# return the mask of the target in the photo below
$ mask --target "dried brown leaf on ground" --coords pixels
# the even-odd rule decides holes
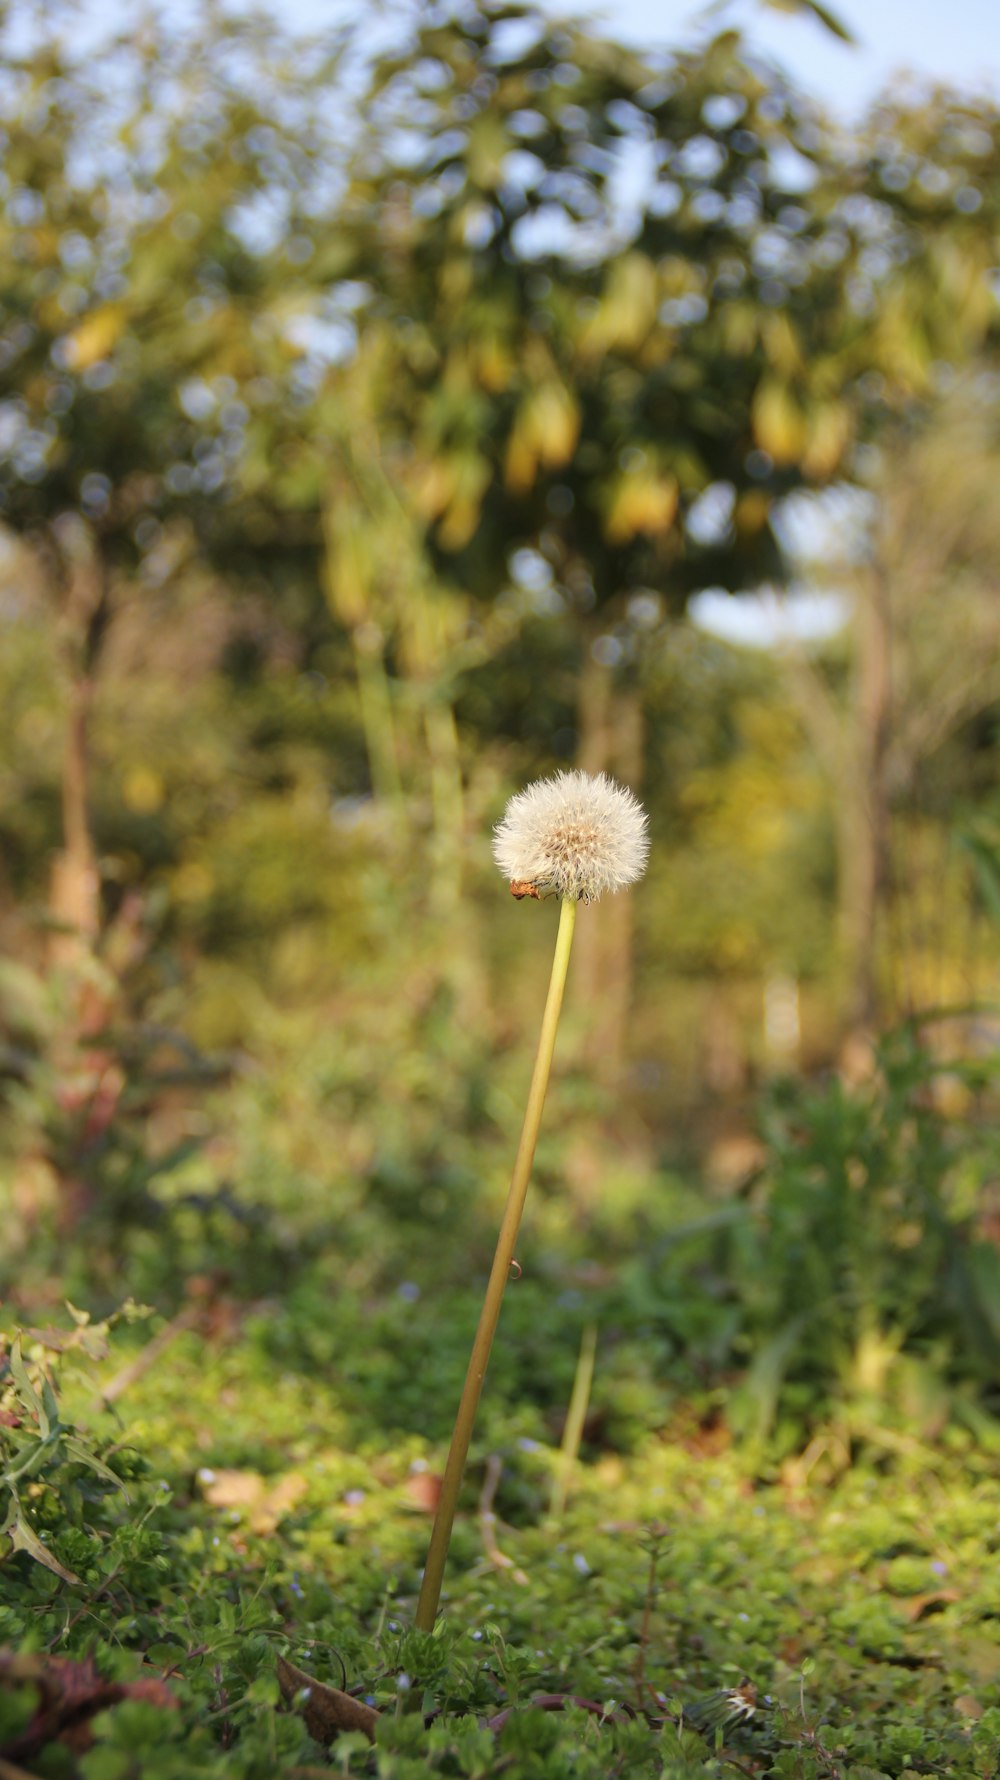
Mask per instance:
[[[266,1478],[255,1472],[231,1469],[203,1471],[199,1476],[206,1501],[212,1506],[237,1511],[248,1523],[252,1532],[263,1535],[274,1532],[281,1520],[295,1508],[308,1491],[308,1481],[301,1472],[287,1472],[276,1478]]]
[[[0,1650],[0,1686],[4,1691],[20,1688],[35,1690],[36,1707],[28,1723],[0,1747],[0,1756],[9,1760],[31,1758],[56,1739],[80,1753],[91,1747],[90,1720],[99,1712],[126,1699],[141,1700],[155,1706],[176,1709],[177,1700],[163,1681],[152,1677],[128,1683],[109,1681],[100,1675],[92,1658],[80,1661],[54,1656]]]
[[[286,1704],[301,1713],[310,1735],[318,1742],[328,1746],[340,1732],[360,1732],[373,1742],[379,1713],[373,1708],[338,1689],[316,1679],[279,1656],[277,1660],[277,1673],[282,1696]]]
[[[423,1513],[434,1513],[441,1494],[441,1478],[432,1472],[413,1472],[403,1483],[402,1496],[405,1506]]]

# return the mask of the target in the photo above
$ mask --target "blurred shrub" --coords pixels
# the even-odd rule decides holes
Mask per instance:
[[[746,1188],[724,1197],[645,1163],[615,1108],[567,1058],[554,1084],[536,1162],[522,1255],[526,1276],[509,1292],[490,1388],[513,1436],[558,1438],[584,1323],[599,1327],[598,1362],[583,1451],[632,1450],[650,1435],[742,1439],[752,1462],[800,1451],[825,1428],[839,1465],[860,1441],[888,1448],[965,1425],[988,1438],[1000,1349],[999,1148],[990,1118],[997,1078],[994,1055],[953,1063],[909,1026],[887,1040],[864,1080],[779,1084],[763,1107],[764,1162]],[[55,987],[9,967],[3,979],[15,1065],[8,1064],[5,1180],[13,1208],[31,1173],[86,1188],[85,1221],[62,1236],[64,1288],[101,1307],[112,1302],[122,1275],[137,1295],[170,1306],[194,1274],[220,1277],[238,1298],[268,1305],[262,1339],[281,1365],[336,1373],[339,1387],[370,1425],[406,1433],[443,1431],[458,1388],[477,1289],[488,1268],[518,1132],[527,1057],[490,1023],[472,1031],[462,1023],[459,988],[417,969],[395,986],[391,954],[358,969],[348,991],[290,1011],[256,997],[256,1051],[213,1096],[203,1063],[100,976],[102,1021],[77,1025],[73,1052]],[[33,1231],[20,1206],[22,1239]]]
[[[750,1357],[750,1368],[730,1407],[736,1428],[788,1450],[833,1413],[844,1417],[847,1436],[882,1438],[887,1426],[905,1424],[924,1438],[938,1432],[953,1412],[975,1416],[971,1401],[979,1394],[996,1410],[995,1382],[1000,1354],[1000,1247],[997,1242],[997,1180],[1000,1150],[994,1121],[998,1057],[942,1063],[910,1025],[885,1040],[869,1077],[852,1087],[836,1079],[816,1088],[791,1083],[775,1094],[763,1119],[771,1158],[743,1216],[729,1227],[726,1272],[742,1306],[741,1341]]]
[[[201,1143],[190,1109],[192,1096],[223,1072],[162,1018],[172,990],[166,960],[156,957],[156,913],[136,895],[129,895],[93,952],[82,945],[59,962],[31,964],[27,959],[0,958],[0,1202],[8,1237],[4,1262],[20,1276],[29,1244],[34,1267],[54,1264],[53,1239],[88,1258],[91,1275],[114,1272],[121,1257],[120,1231],[157,1213],[153,1185],[184,1163]]]

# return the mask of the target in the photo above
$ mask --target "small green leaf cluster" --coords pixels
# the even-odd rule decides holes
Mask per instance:
[[[47,1359],[49,1350],[69,1359],[93,1360],[106,1354],[108,1333],[116,1317],[94,1325],[88,1313],[69,1306],[74,1325],[72,1331],[28,1331],[29,1357],[24,1354],[24,1336],[16,1332],[7,1349],[0,1348],[0,1512],[7,1508],[0,1534],[8,1536],[12,1550],[21,1551],[66,1582],[79,1584],[81,1579],[69,1565],[76,1560],[90,1568],[97,1554],[89,1538],[89,1514],[111,1490],[130,1500],[126,1480],[132,1467],[129,1456],[103,1451],[61,1413]],[[130,1300],[118,1315],[131,1321],[148,1314]]]

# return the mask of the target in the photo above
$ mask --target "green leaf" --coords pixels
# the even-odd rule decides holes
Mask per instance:
[[[127,1490],[122,1480],[101,1460],[87,1447],[83,1440],[76,1436],[64,1435],[63,1445],[66,1452],[80,1463],[96,1473],[121,1491],[127,1501],[129,1499]]]
[[[126,1780],[135,1770],[132,1758],[126,1750],[112,1745],[101,1745],[89,1751],[83,1758],[80,1764],[80,1771],[84,1780]]]
[[[22,1551],[65,1581],[73,1585],[82,1586],[81,1579],[73,1572],[61,1564],[52,1551],[47,1548],[24,1518],[19,1504],[15,1502],[12,1515],[2,1530],[8,1533],[13,1549]]]
[[[31,1409],[38,1419],[40,1433],[43,1439],[49,1435],[50,1425],[48,1414],[41,1398],[36,1391],[30,1379],[22,1357],[20,1336],[12,1344],[9,1357],[10,1369],[22,1401]]]
[[[1000,855],[996,846],[991,844],[985,837],[973,831],[958,835],[958,845],[972,856],[977,887],[986,910],[995,921],[1000,922]]]
[[[790,1361],[809,1319],[805,1312],[793,1318],[759,1349],[744,1382],[744,1389],[756,1412],[755,1436],[764,1440],[772,1428],[782,1384]]]
[[[11,1486],[33,1476],[41,1470],[47,1458],[55,1453],[60,1437],[60,1431],[56,1430],[43,1439],[30,1439],[28,1446],[20,1448],[20,1462],[10,1465],[0,1476],[0,1480]]]
[[[47,1437],[49,1433],[59,1434],[61,1424],[58,1405],[53,1388],[47,1376],[43,1374],[41,1390],[41,1394],[45,1420],[47,1424],[42,1437]]]

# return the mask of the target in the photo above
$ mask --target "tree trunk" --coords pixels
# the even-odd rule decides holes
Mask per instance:
[[[85,967],[98,938],[100,920],[99,881],[89,813],[90,731],[97,667],[110,617],[109,587],[104,567],[84,532],[69,534],[64,565],[68,579],[62,617],[67,686],[66,726],[61,789],[63,847],[53,860],[50,890],[51,937],[50,962],[67,970],[69,995],[65,1018],[53,1045],[52,1060],[61,1091],[83,1073],[91,1085],[91,1116],[110,1120],[124,1084],[120,1068],[102,1046],[100,1035],[109,1022],[110,1009]],[[67,1161],[59,1169],[58,1226],[63,1233],[72,1231],[91,1207],[93,1188],[84,1168]]]
[[[86,676],[70,685],[61,793],[64,848],[53,858],[50,888],[50,913],[53,925],[50,946],[50,960],[57,965],[72,963],[93,944],[98,928],[98,880],[88,812],[88,731],[94,683]]]
[[[351,627],[351,636],[359,703],[359,712],[373,796],[391,810],[395,821],[402,823],[403,798],[393,706],[384,657],[384,642],[378,625],[367,621]]]
[[[54,929],[49,951],[53,963],[72,963],[93,945],[99,926],[99,888],[89,811],[89,736],[97,665],[110,613],[107,577],[97,556],[79,550],[70,558],[63,618],[68,681],[66,727],[61,790],[63,849],[54,857],[50,889],[50,911]]]
[[[880,1009],[878,951],[890,886],[890,812],[886,769],[892,710],[891,619],[889,586],[885,574],[876,564],[859,611],[858,640],[858,688],[855,717],[854,784],[841,787],[840,847],[842,882],[842,937],[847,975],[847,1016],[851,1031],[873,1031]]]
[[[598,1079],[611,1087],[619,1080],[627,1050],[627,1030],[633,990],[633,909],[630,895],[609,896],[585,912],[578,925],[574,966],[574,995],[588,1011],[583,1053]],[[589,649],[580,676],[578,703],[578,767],[592,775],[604,771],[636,791],[641,784],[643,764],[643,715],[640,691],[634,684],[614,686],[613,670],[594,659]]]

